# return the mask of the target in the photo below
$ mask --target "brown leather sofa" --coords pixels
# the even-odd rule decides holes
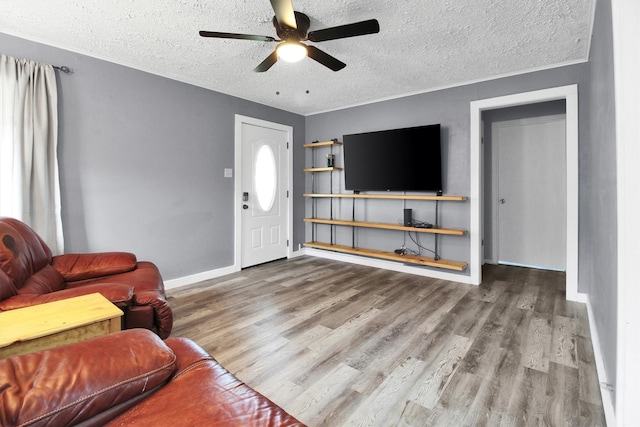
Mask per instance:
[[[98,292],[124,311],[123,328],[145,328],[155,332],[162,338],[167,338],[170,334],[173,322],[172,312],[165,298],[164,285],[162,278],[156,266],[150,262],[140,261],[131,253],[119,252],[84,254],[66,254],[53,256],[49,248],[39,236],[27,225],[13,218],[0,217],[0,311],[4,311]]]
[[[120,332],[64,346],[0,360],[0,425],[5,426],[125,426],[129,425],[150,426],[234,426],[304,426],[274,403],[236,378],[193,342],[184,338],[169,338],[164,342],[148,330],[135,329]]]

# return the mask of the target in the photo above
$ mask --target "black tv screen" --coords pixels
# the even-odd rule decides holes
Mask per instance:
[[[347,135],[343,135],[345,186],[346,190],[359,191],[442,191],[441,148],[440,124],[424,126]]]

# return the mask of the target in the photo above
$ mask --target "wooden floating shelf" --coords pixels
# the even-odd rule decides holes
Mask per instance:
[[[428,233],[450,235],[462,236],[466,234],[466,229],[435,228],[425,228],[405,226],[400,224],[395,224],[372,222],[353,221],[321,218],[305,218],[303,221],[311,223],[347,226],[361,227],[402,231]]]
[[[342,145],[342,142],[336,141],[324,141],[322,142],[317,142],[305,144],[304,145],[305,148],[315,148],[319,147],[336,146]]]
[[[461,272],[467,268],[466,262],[437,259],[429,257],[414,255],[405,255],[384,251],[312,241],[304,244],[308,247],[323,250],[376,258],[397,262],[451,270]],[[312,218],[305,218],[304,222],[312,224],[312,240],[316,240],[316,232],[317,224],[330,225],[333,232],[333,226],[342,226],[410,232],[429,233],[434,235],[436,252],[435,258],[438,258],[437,251],[438,235],[464,236],[468,233],[465,229],[408,227],[402,224],[396,224],[376,222],[355,221],[355,217],[350,220],[323,218],[316,218],[314,213]],[[391,194],[383,192],[376,194],[340,194],[306,193],[303,197],[335,199],[339,198],[352,199],[355,207],[355,199],[375,199],[429,201],[466,201],[468,197],[451,195],[450,196],[417,194]],[[336,139],[328,141],[315,141],[311,143],[304,144],[304,148],[312,149],[326,147],[333,153],[333,147],[344,145]],[[313,162],[311,167],[305,168],[303,172],[326,172],[340,171],[344,169],[337,167],[313,167]],[[316,212],[318,200],[314,199],[312,212]],[[317,191],[316,183],[312,181],[313,192]],[[331,202],[331,217],[334,217],[333,202]],[[436,203],[436,216],[438,211]]]
[[[338,171],[342,170],[342,168],[336,167],[317,167],[313,168],[306,168],[305,167],[304,172],[321,172],[334,171]]]
[[[341,245],[334,245],[326,243],[316,242],[306,242],[305,246],[313,248],[371,257],[412,264],[416,264],[426,266],[458,271],[462,271],[466,269],[467,263],[463,262],[446,260],[441,259],[437,260],[433,258],[421,256],[396,254],[395,252],[389,252],[371,249],[357,248]]]
[[[450,201],[467,201],[467,196],[447,196],[425,195],[407,195],[385,194],[329,194],[307,193],[302,196],[313,198],[339,198],[382,199],[416,200]],[[324,170],[328,168],[320,168]],[[305,169],[305,172],[310,170]]]

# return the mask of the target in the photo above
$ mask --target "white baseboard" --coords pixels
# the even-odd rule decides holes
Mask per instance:
[[[363,265],[395,271],[404,272],[412,274],[463,283],[470,284],[472,279],[468,276],[460,275],[401,264],[396,262],[382,260],[354,255],[344,254],[316,249],[303,247],[296,251],[292,251],[287,258],[294,258],[306,255]],[[240,271],[239,266],[231,266],[170,280],[164,281],[166,290],[178,288]]]
[[[471,276],[459,275],[442,271],[438,271],[425,268],[416,267],[391,261],[387,261],[363,256],[346,254],[319,249],[309,248],[305,248],[304,253],[311,256],[362,265],[423,276],[439,279],[468,284],[473,284]]]
[[[306,248],[302,248],[302,246],[299,250],[293,251],[289,254],[289,258],[294,258],[305,255],[306,253]]]
[[[179,278],[164,281],[165,290],[174,289],[219,277],[242,270],[239,266],[233,265],[231,266],[225,267]],[[300,250],[291,252],[287,258],[295,258],[304,255],[304,248]]]
[[[174,289],[181,287],[208,280],[229,274],[239,271],[240,269],[234,265],[230,266],[208,271],[180,278],[168,280],[164,281],[165,290]]]
[[[605,386],[612,383],[608,380],[608,376],[604,365],[601,347],[597,329],[595,323],[589,296],[588,294],[578,294],[579,301],[585,303],[587,307],[592,346],[594,353],[598,379],[600,385],[600,389],[606,422],[608,426],[616,426],[615,412],[613,402],[613,391]]]
[[[588,300],[588,294],[581,293],[577,293],[576,296],[576,302],[587,304]]]

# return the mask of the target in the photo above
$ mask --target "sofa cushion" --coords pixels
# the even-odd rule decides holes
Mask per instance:
[[[104,336],[53,349],[0,360],[0,425],[75,425],[163,384],[175,370],[175,354],[155,334],[143,329],[134,329]]]
[[[107,426],[137,425],[170,426],[183,425],[190,426],[225,427],[250,426],[256,427],[289,426],[305,427],[302,423],[264,396],[242,382],[218,363],[200,347],[192,341],[184,338],[168,338],[165,343],[175,352],[178,362],[177,370],[170,382],[161,388],[149,398],[143,401],[111,422]]]
[[[105,283],[101,284],[89,285],[84,287],[68,289],[41,295],[33,294],[22,294],[16,295],[0,302],[0,311],[12,310],[37,305],[95,293],[99,293],[123,311],[130,305],[133,294],[133,288],[128,285],[120,283]]]
[[[27,280],[27,279],[50,263],[52,255],[50,249],[34,231],[25,224],[17,220],[10,218],[3,218],[0,222],[0,269],[3,270],[12,281],[17,289],[21,288]]]
[[[105,252],[100,253],[66,254],[53,257],[52,262],[53,267],[61,273],[65,280],[69,282],[101,277],[132,271],[136,267],[137,261],[136,257],[133,253],[119,252]]]

